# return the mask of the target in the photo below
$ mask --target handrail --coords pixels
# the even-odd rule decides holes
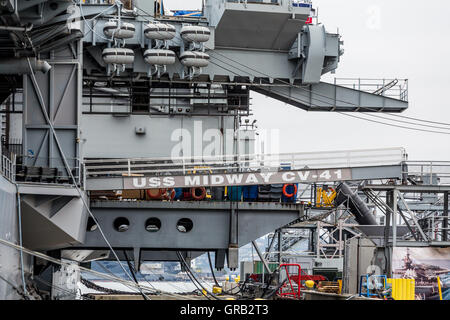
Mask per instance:
[[[0,172],[3,176],[12,182],[15,182],[16,160],[16,156],[14,155],[13,154],[12,159],[10,159],[4,155],[1,156],[1,161]]]
[[[405,162],[407,154],[405,149],[400,147],[390,147],[392,148],[372,149],[344,150],[323,151],[313,152],[280,153],[262,154],[227,155],[206,156],[180,157],[167,157],[145,158],[132,158],[126,159],[122,158],[100,159],[85,159],[84,163],[88,164],[89,163],[110,162],[119,161],[148,161],[146,160],[155,161],[174,161],[192,159],[196,160],[211,159],[234,159],[238,158],[259,157],[265,158],[267,157],[276,156],[281,157],[281,156],[304,155],[322,155],[326,154],[347,153],[364,153],[382,151],[397,151],[402,153],[402,157],[404,157]]]
[[[380,79],[372,78],[374,79],[366,78],[334,78],[334,85],[340,86],[360,91],[368,92],[374,94],[380,95],[389,98],[397,99],[403,101],[408,102],[409,84],[408,79]]]
[[[436,177],[440,179],[439,183],[442,185],[446,185],[450,184],[450,161],[406,161],[405,173],[411,175],[429,179],[429,183],[433,185],[433,177]]]
[[[380,149],[327,152],[317,152],[264,155],[266,154],[248,155],[218,156],[205,157],[177,158],[103,159],[90,159],[84,161],[86,177],[99,176],[115,176],[119,175],[148,174],[152,173],[165,175],[178,173],[187,174],[197,171],[207,171],[211,173],[226,172],[278,171],[284,168],[291,170],[344,168],[390,165],[401,165],[406,159],[406,151],[402,148],[391,148],[387,149]]]

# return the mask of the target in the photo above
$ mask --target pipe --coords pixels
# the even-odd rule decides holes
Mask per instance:
[[[30,32],[33,28],[33,24],[30,23],[23,27],[11,26],[4,26],[0,25],[0,30],[12,31],[23,32]]]
[[[351,213],[355,216],[355,220],[361,225],[378,225],[374,216],[366,204],[357,193],[352,191],[350,187],[346,183],[341,183],[337,188],[337,192],[336,205],[338,206],[344,203],[348,202],[348,206]]]
[[[8,58],[0,60],[0,74],[7,75],[11,75],[20,74],[18,75],[26,74],[30,74],[30,69],[28,65],[27,58]],[[30,62],[34,72],[41,72],[45,74],[52,68],[48,62],[44,60],[39,60],[35,58],[30,58]]]

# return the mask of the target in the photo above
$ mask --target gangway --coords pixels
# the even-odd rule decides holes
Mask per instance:
[[[108,190],[197,187],[206,186],[236,186],[270,184],[333,182],[359,180],[390,179],[402,179],[403,165],[407,159],[406,151],[402,148],[389,148],[383,149],[301,153],[241,155],[183,158],[123,159],[85,159],[84,168],[86,183],[86,190]],[[196,170],[199,166],[209,169],[200,171]]]

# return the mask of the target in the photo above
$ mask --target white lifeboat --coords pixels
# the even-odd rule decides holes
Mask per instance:
[[[126,39],[133,38],[135,34],[136,29],[134,25],[132,23],[122,22],[120,28],[118,28],[118,21],[109,21],[105,23],[103,30],[103,31],[106,36],[110,38]]]
[[[199,43],[206,42],[209,40],[211,33],[210,29],[206,27],[200,26],[184,26],[181,30],[180,34],[183,39],[187,42],[197,42]]]
[[[175,63],[176,61],[176,57],[174,52],[170,50],[158,49],[149,49],[144,52],[144,58],[146,63],[153,65],[171,65]]]
[[[174,38],[176,34],[176,29],[173,25],[160,23],[153,23],[151,24],[147,24],[145,27],[144,32],[145,36],[149,39],[158,40],[170,40]]]
[[[133,64],[134,62],[135,55],[133,50],[126,48],[107,48],[103,50],[102,57],[105,63],[110,64]]]
[[[180,57],[182,64],[188,67],[197,67],[199,68],[208,66],[210,57],[209,56],[209,55],[203,52],[191,51],[185,51]]]

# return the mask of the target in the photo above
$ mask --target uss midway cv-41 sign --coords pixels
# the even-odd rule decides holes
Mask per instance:
[[[124,189],[130,190],[135,189],[164,188],[186,188],[206,186],[240,186],[257,185],[280,184],[285,184],[306,183],[344,181],[352,180],[352,176],[351,169],[334,169],[330,170],[299,170],[275,172],[245,173],[227,173],[221,174],[199,175],[169,176],[124,177]]]

